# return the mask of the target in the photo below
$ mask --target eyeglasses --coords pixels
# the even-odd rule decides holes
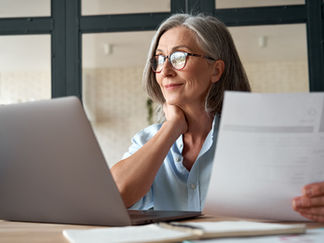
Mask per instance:
[[[164,56],[160,54],[158,55],[153,56],[150,60],[152,70],[156,73],[160,73],[162,70],[165,62],[167,58],[168,59],[174,69],[179,70],[177,71],[182,70],[185,66],[187,61],[187,57],[190,56],[200,57],[215,61],[216,60],[208,56],[204,56],[202,55],[196,54],[180,51],[175,51],[168,56]]]

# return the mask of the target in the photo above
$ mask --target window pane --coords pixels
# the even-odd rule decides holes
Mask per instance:
[[[51,79],[50,42],[50,35],[27,35],[22,36],[0,36],[0,104],[18,103],[28,101],[47,99],[51,97]]]
[[[215,0],[215,5],[217,9],[224,8],[235,8],[252,7],[271,6],[286,5],[305,4],[305,0],[257,0]]]
[[[109,14],[113,14],[134,13],[157,12],[170,12],[170,0],[124,0],[82,0],[81,5],[82,3],[82,15],[86,15]]]
[[[0,0],[0,17],[15,17],[46,16],[50,16],[51,13],[50,9],[51,3],[50,5],[50,0],[27,0],[29,1],[23,0]]]
[[[83,98],[84,104],[88,117],[91,122],[109,166],[119,161],[130,145],[132,136],[140,130],[148,125],[148,110],[146,106],[147,101],[147,97],[142,87],[141,79],[145,61],[151,39],[154,33],[152,32],[125,32],[122,33],[87,34],[83,35]]]
[[[254,92],[309,92],[308,69],[306,35],[306,28],[305,24],[294,24],[292,25],[254,26],[244,27],[231,27],[229,29],[232,34],[240,56],[247,73],[249,79]]]

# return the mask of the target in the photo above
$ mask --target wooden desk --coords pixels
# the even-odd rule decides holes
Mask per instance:
[[[94,226],[67,225],[65,224],[50,224],[36,223],[16,222],[6,221],[0,220],[0,243],[21,243],[25,242],[27,243],[31,242],[36,243],[68,243],[69,241],[65,239],[62,233],[62,230],[67,229],[87,229],[94,228]]]
[[[50,224],[36,223],[16,222],[6,221],[0,220],[0,243],[27,243],[31,242],[36,243],[68,243],[69,241],[65,239],[62,233],[62,230],[67,229],[87,229],[96,228],[93,226],[69,225],[63,224]],[[205,216],[191,221],[214,221],[227,220],[229,219],[210,217]],[[316,223],[308,223],[306,228],[317,228],[324,227],[324,223],[320,224]]]

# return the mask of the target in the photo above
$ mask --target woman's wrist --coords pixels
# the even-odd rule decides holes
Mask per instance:
[[[182,134],[184,134],[186,132],[187,126],[186,124],[184,125],[179,122],[176,120],[167,120],[163,123],[162,128],[165,129],[170,135],[176,139]]]

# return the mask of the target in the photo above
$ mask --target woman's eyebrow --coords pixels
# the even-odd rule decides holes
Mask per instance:
[[[184,49],[191,50],[188,46],[184,45],[178,45],[180,46],[176,46],[172,48],[172,51],[180,49]]]
[[[159,52],[163,53],[164,52],[160,49],[157,49],[156,48],[155,53]]]
[[[171,53],[177,50],[182,49],[186,49],[190,51],[192,50],[187,46],[185,45],[177,45],[179,46],[175,46],[171,49]],[[159,52],[164,53],[162,49],[157,49],[156,48],[155,53]]]

